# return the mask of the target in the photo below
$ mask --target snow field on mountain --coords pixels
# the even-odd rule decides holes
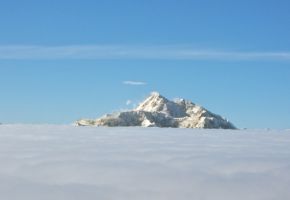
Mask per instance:
[[[140,103],[138,107],[132,110],[110,114],[104,116],[95,120],[93,119],[83,119],[76,121],[76,125],[81,126],[104,126],[113,127],[117,126],[124,127],[130,126],[153,127],[161,127],[184,128],[211,128],[218,129],[216,128],[229,129],[237,129],[234,125],[226,119],[209,111],[204,108],[184,99],[178,99],[171,101],[161,95],[157,92],[152,92],[150,96]]]
[[[93,200],[97,199],[108,200],[186,200],[190,199],[207,200],[211,199],[220,200],[263,200],[290,199],[290,131],[258,130],[223,130],[152,128],[122,128],[86,127],[43,125],[0,125],[0,199],[7,200]]]

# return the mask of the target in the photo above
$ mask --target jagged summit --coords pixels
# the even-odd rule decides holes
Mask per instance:
[[[184,109],[178,104],[174,102],[168,100],[168,99],[161,95],[157,92],[152,92],[151,95],[136,108],[135,111],[157,112],[160,112],[173,117],[184,117]]]
[[[142,110],[145,111],[152,112],[161,111],[165,105],[170,101],[164,97],[157,92],[152,92],[150,96],[143,101],[135,110],[138,111]]]
[[[82,126],[92,125],[95,126],[132,126],[155,127],[199,128],[212,128],[235,129],[235,126],[233,125],[227,120],[218,115],[212,113],[204,108],[184,99],[178,99],[171,101],[166,98],[157,92],[152,92],[150,96],[140,103],[138,107],[130,111],[116,113],[114,114],[108,114],[98,119],[94,120],[80,120],[76,122],[77,125]]]

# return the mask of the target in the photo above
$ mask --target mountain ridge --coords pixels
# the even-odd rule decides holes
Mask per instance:
[[[76,121],[76,125],[81,126],[130,126],[153,127],[161,127],[184,128],[206,128],[237,129],[234,125],[226,119],[220,116],[209,111],[201,106],[195,104],[190,101],[182,99],[178,99],[171,101],[166,98],[157,92],[152,92],[151,95],[138,105],[135,109],[127,111],[112,114],[108,114],[102,117],[95,120],[89,120],[83,119]]]

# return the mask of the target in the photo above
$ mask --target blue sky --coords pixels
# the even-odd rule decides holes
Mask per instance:
[[[290,128],[290,25],[289,1],[251,1],[247,0],[243,1],[167,1],[163,0],[147,1],[63,1],[15,1],[0,1],[0,88],[1,92],[0,107],[0,122],[9,123],[70,123],[81,117],[95,118],[109,112],[130,108],[144,98],[152,91],[158,91],[169,98],[182,97],[190,100],[228,118],[238,127],[261,128]],[[144,82],[138,85],[124,84],[125,81]],[[133,102],[126,106],[128,100]]]

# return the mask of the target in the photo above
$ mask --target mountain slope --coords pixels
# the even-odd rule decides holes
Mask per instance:
[[[109,114],[95,120],[80,120],[76,122],[77,125],[82,126],[131,126],[154,127],[165,127],[188,128],[214,128],[231,129],[235,129],[235,126],[227,120],[218,115],[214,114],[200,106],[196,105],[189,101],[182,99],[178,99],[174,101],[171,101],[156,92],[152,92],[150,96],[143,101],[137,108],[131,111],[121,112],[113,114]]]

